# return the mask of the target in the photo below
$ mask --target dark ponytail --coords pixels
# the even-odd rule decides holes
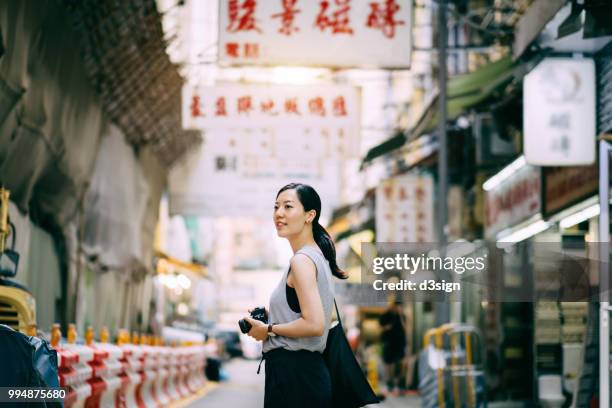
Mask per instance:
[[[325,229],[325,228],[318,223],[318,216],[313,223],[313,236],[317,244],[328,261],[333,275],[341,279],[345,279],[348,278],[347,273],[341,270],[338,266],[336,260],[336,255],[335,246],[329,234]]]
[[[319,195],[311,186],[300,183],[292,183],[281,188],[277,194],[277,198],[284,190],[295,190],[298,197],[305,211],[315,210],[316,214],[312,223],[313,237],[318,246],[329,263],[333,275],[340,279],[344,279],[348,278],[348,274],[340,269],[337,264],[335,246],[331,237],[324,227],[319,224],[319,220],[321,209],[321,201]]]

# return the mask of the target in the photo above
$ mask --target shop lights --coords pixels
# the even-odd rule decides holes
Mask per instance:
[[[187,304],[182,302],[177,305],[177,314],[181,316],[186,316],[189,312],[189,308]]]
[[[524,155],[521,156],[504,168],[499,172],[492,177],[487,180],[483,183],[483,188],[485,191],[489,191],[500,185],[504,181],[513,175],[517,171],[526,165],[526,160]]]
[[[188,290],[191,286],[191,280],[186,276],[182,274],[177,275],[169,274],[161,274],[159,277],[160,282],[169,289],[177,291],[175,290],[179,289],[182,294],[182,289]]]
[[[178,284],[184,289],[189,289],[191,286],[191,280],[186,276],[181,274],[176,277]]]
[[[594,204],[584,209],[564,218],[560,221],[560,228],[566,229],[585,221],[600,214],[600,208],[599,204]]]
[[[503,230],[499,235],[498,233],[497,246],[499,248],[503,248],[511,244],[519,242],[529,238],[539,233],[544,231],[549,228],[551,224],[543,220],[538,220],[523,227],[506,235]]]

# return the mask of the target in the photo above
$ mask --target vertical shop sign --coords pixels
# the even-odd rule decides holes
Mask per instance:
[[[409,67],[411,51],[411,22],[412,2],[408,0],[220,0],[219,59],[221,63],[236,65],[252,64],[265,65],[305,65],[345,67],[354,66],[375,66],[387,68]]]
[[[486,199],[485,234],[488,238],[505,228],[512,227],[534,215],[541,211],[541,168],[527,165],[518,170],[513,176],[505,180],[499,185],[492,189],[486,192]]]
[[[429,175],[416,175],[408,174],[385,180],[376,190],[376,233],[378,242],[396,242],[421,243],[434,242],[433,215],[433,178]]]
[[[546,58],[524,78],[523,101],[524,113],[524,152],[527,162],[533,165],[550,166],[590,165],[594,163],[596,146],[595,75],[595,66],[592,59]]]

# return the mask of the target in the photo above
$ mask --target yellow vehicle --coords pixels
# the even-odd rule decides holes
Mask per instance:
[[[27,334],[32,335],[32,328],[36,325],[35,304],[35,299],[24,286],[9,279],[15,276],[18,268],[19,254],[14,251],[14,227],[10,222],[8,218],[9,191],[0,187],[0,323]],[[6,241],[13,228],[13,242],[11,248],[6,248]]]

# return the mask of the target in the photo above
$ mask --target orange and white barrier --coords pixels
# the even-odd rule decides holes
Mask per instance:
[[[203,346],[192,346],[170,347],[160,346],[158,340],[134,336],[130,345],[128,333],[120,332],[117,346],[108,342],[108,331],[103,329],[100,342],[93,343],[93,330],[88,328],[85,345],[75,343],[76,332],[72,324],[68,330],[67,341],[60,344],[61,334],[58,327],[54,326],[51,345],[58,351],[60,386],[69,388],[64,404],[66,408],[95,408],[99,407],[144,408],[158,408],[197,392],[205,384],[204,369],[206,352]]]

